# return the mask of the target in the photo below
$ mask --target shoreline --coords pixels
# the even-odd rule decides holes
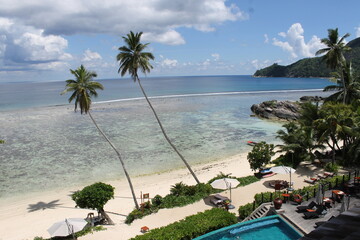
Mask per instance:
[[[55,190],[4,199],[1,199],[0,210],[3,216],[0,220],[0,231],[3,239],[11,240],[26,239],[32,240],[35,236],[50,237],[46,231],[53,223],[66,218],[76,217],[85,218],[89,212],[97,212],[93,210],[75,208],[75,202],[71,200],[70,194],[86,186],[78,187],[63,188],[62,190]],[[151,198],[158,194],[164,196],[169,193],[171,186],[181,181],[186,184],[191,185],[197,184],[187,169],[183,168],[163,173],[144,176],[140,176],[132,179],[136,195],[138,196],[138,202],[140,202],[140,193],[149,193]],[[221,172],[230,173],[235,176],[240,177],[252,174],[246,159],[246,153],[241,153],[234,156],[214,162],[193,166],[193,170],[201,182],[206,182]],[[132,228],[133,224],[129,226],[123,223],[127,214],[133,210],[134,206],[133,200],[126,179],[105,182],[115,187],[115,198],[107,203],[105,209],[116,224],[115,226],[109,226],[109,228],[116,228],[120,226]],[[19,227],[21,227],[21,232],[18,231]],[[167,209],[164,211],[171,211],[171,209]],[[96,233],[90,235],[96,235]]]
[[[0,221],[0,230],[3,239],[12,240],[26,239],[33,240],[35,236],[49,238],[47,230],[53,223],[69,218],[86,218],[87,214],[91,212],[98,214],[93,210],[75,208],[75,202],[71,200],[71,194],[75,191],[80,190],[86,186],[65,188],[60,191],[53,190],[21,198],[1,202],[0,207],[2,214]],[[109,201],[104,208],[116,225],[111,226],[104,226],[108,230],[86,235],[80,239],[87,240],[110,239],[128,239],[139,234],[141,226],[147,226],[151,229],[167,225],[191,215],[213,208],[202,200],[186,206],[169,209],[161,209],[158,213],[150,215],[135,221],[130,225],[124,223],[127,214],[135,208],[127,180],[123,180],[108,181],[105,182],[115,187],[115,198]],[[132,178],[134,188],[140,204],[140,194],[149,193],[151,199],[157,194],[164,196],[169,193],[172,185],[181,182],[190,185],[197,184],[187,169],[183,168],[164,173]],[[193,166],[193,170],[201,182],[206,182],[221,172],[238,177],[253,175],[247,160],[247,151],[215,162]],[[264,191],[273,191],[265,183],[270,180],[279,179],[288,179],[288,175],[278,174],[243,187],[239,187],[232,190],[232,199],[235,206],[231,211],[236,214],[239,206],[253,201],[254,194]],[[309,164],[291,176],[296,188],[300,188],[307,185],[303,180],[313,176],[320,171]],[[229,191],[223,191],[222,195],[229,196]]]

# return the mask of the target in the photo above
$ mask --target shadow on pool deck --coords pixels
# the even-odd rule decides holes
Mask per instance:
[[[306,234],[307,234],[315,230],[315,223],[318,222],[328,221],[332,217],[336,217],[332,219],[332,220],[337,218],[340,214],[341,203],[332,204],[332,208],[328,209],[328,211],[323,217],[312,219],[304,219],[304,214],[296,212],[296,206],[288,202],[283,204],[279,212],[286,218],[295,225]],[[348,209],[356,209],[360,210],[360,197],[357,195],[355,195],[350,198],[350,204]],[[312,198],[300,205],[306,205],[310,202],[316,199]],[[331,196],[331,191],[327,191],[325,194],[326,198]],[[357,223],[360,230],[360,219]],[[319,239],[321,238],[316,238]]]

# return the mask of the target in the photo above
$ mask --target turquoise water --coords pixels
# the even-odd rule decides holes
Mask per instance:
[[[194,239],[195,240],[239,240],[237,239],[246,240],[294,240],[299,239],[302,235],[283,220],[278,216],[275,215],[254,220],[229,226],[204,235]]]
[[[6,144],[0,145],[0,197],[86,184],[95,182],[123,178],[123,172],[115,153],[100,136],[87,115],[82,115],[73,112],[73,105],[64,104],[64,95],[60,100],[56,100],[63,84],[54,83],[15,83],[7,84],[7,91],[1,88],[9,97],[7,105],[0,112],[0,138],[5,140]],[[252,104],[268,100],[296,100],[305,95],[323,95],[322,91],[300,90],[304,86],[326,85],[323,79],[272,79],[271,84],[265,79],[254,79],[246,75],[243,82],[241,76],[209,77],[212,88],[208,86],[202,88],[207,77],[191,78],[159,78],[159,82],[152,80],[158,88],[148,91],[150,96],[165,95],[151,100],[170,138],[191,165],[217,160],[250,150],[245,141],[251,140],[277,143],[276,132],[281,128],[281,124],[262,120],[250,116],[250,108]],[[95,119],[121,153],[130,175],[135,176],[160,172],[183,167],[183,163],[167,144],[146,102],[141,99],[136,100],[138,87],[130,80],[125,82],[134,89],[125,88],[130,99],[123,99],[117,102],[93,104],[92,111]],[[114,100],[118,88],[114,80],[107,80],[109,92],[103,94],[101,101]],[[259,90],[271,86],[294,89],[294,84],[299,90]],[[219,93],[194,96],[190,94],[203,94],[209,92]],[[258,86],[249,80],[252,80],[265,86]],[[169,98],[169,94],[183,95]],[[36,89],[33,93],[25,90]],[[0,93],[0,99],[5,97]],[[40,104],[50,105],[45,107]],[[305,85],[304,81],[310,83]]]

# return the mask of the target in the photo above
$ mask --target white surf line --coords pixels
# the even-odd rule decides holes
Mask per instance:
[[[153,96],[147,97],[150,99],[159,99],[170,98],[187,97],[208,96],[230,95],[249,94],[256,93],[254,94],[265,93],[277,93],[298,92],[308,92],[321,91],[324,89],[306,89],[302,90],[279,90],[259,91],[254,91],[234,92],[229,92],[209,93],[202,93],[174,95]],[[138,98],[133,98],[119,99],[103,101],[95,102],[93,104],[109,103],[116,102],[123,102],[128,101],[143,100],[146,98],[142,97],[136,97]]]

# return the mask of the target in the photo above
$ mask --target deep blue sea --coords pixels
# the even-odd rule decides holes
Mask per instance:
[[[238,92],[259,91],[290,90],[321,89],[330,84],[327,79],[311,78],[255,78],[249,75],[241,75],[239,76],[201,76],[179,77],[148,77],[142,78],[142,84],[149,96],[157,96],[180,95],[193,94]],[[32,82],[0,83],[0,111],[33,107],[47,106],[67,104],[67,97],[59,94],[65,89],[65,80],[58,82]],[[98,91],[99,97],[93,101],[104,101],[120,99],[128,99],[142,97],[142,94],[137,84],[127,77],[120,79],[97,80],[103,84],[105,89]]]
[[[60,92],[64,90],[65,82],[26,83],[0,83],[0,138],[7,142],[0,145],[0,198],[14,195],[60,188],[80,185],[123,178],[123,173],[116,155],[98,133],[87,115],[73,112],[74,106],[66,102],[69,95],[60,96]],[[250,108],[252,104],[268,100],[296,100],[305,95],[325,95],[321,90],[330,83],[326,79],[254,78],[250,76],[203,76],[199,77],[179,77],[143,78],[142,82],[170,138],[191,165],[214,161],[249,151],[250,147],[245,144],[247,140],[277,143],[276,133],[281,127],[281,123],[262,120],[251,116]],[[130,79],[100,80],[105,87],[105,91],[99,91],[99,96],[95,101],[99,103],[92,105],[92,113],[97,122],[122,154],[124,161],[131,176],[167,171],[176,168],[184,167],[182,162],[165,141],[151,111],[142,97],[139,86]]]

